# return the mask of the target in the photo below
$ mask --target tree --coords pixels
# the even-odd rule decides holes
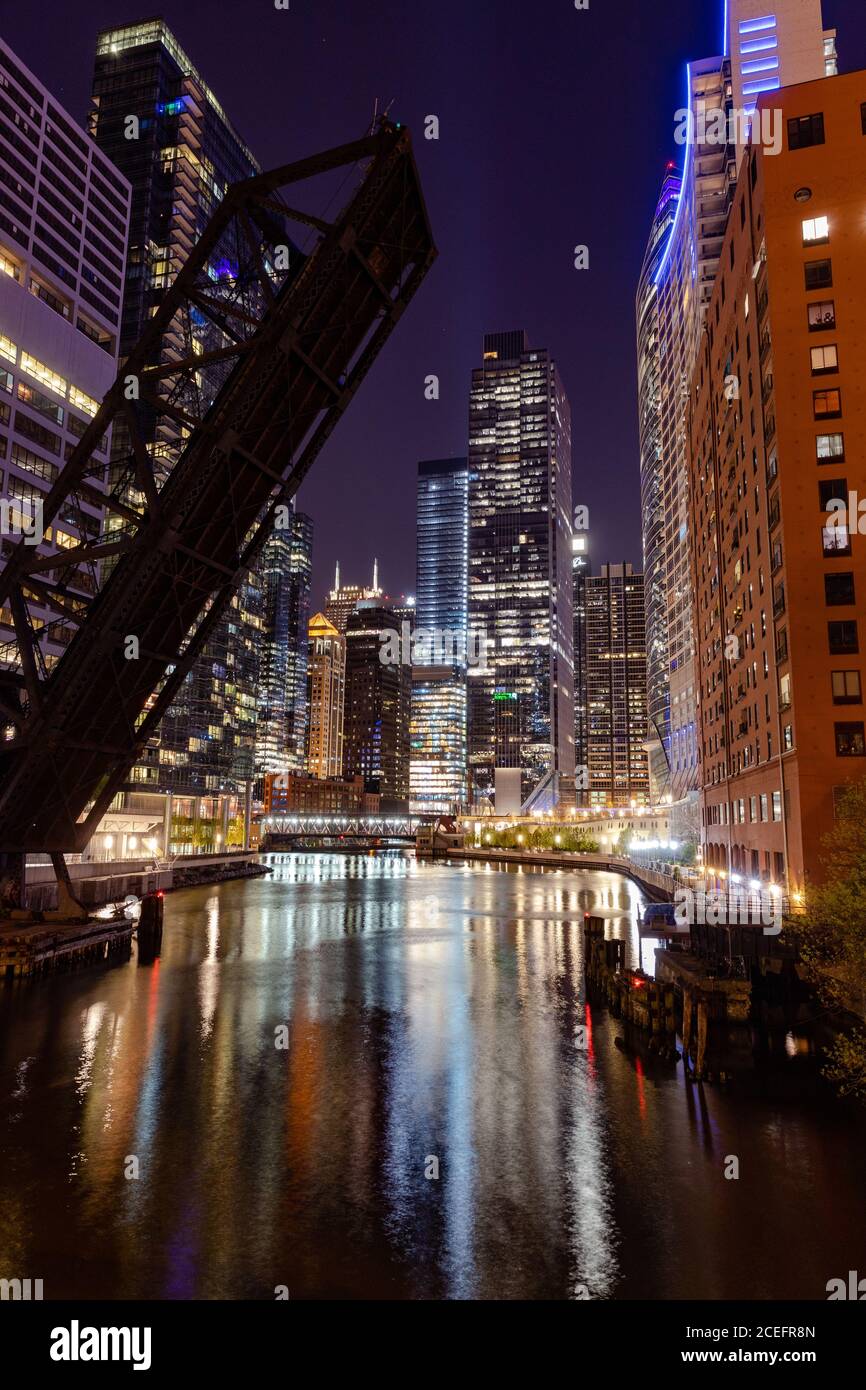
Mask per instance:
[[[799,939],[801,959],[809,979],[822,1002],[831,1012],[844,1010],[860,1020],[866,1020],[866,779],[848,784],[840,800],[832,829],[822,838],[824,883],[808,888],[806,916],[793,925]],[[866,1101],[866,1029],[857,1023],[839,1036],[828,1051],[824,1071],[843,1093]]]

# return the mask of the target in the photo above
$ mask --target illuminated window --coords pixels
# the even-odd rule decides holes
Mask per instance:
[[[808,245],[824,243],[829,241],[829,222],[826,216],[803,220],[802,227],[803,244]]]
[[[841,392],[837,389],[813,392],[814,418],[834,418],[842,415]]]
[[[2,356],[14,364],[17,360],[17,345],[0,333],[0,356]]]
[[[20,361],[20,367],[49,389],[60,395],[66,396],[67,384],[65,379],[46,365],[22,350]]]
[[[831,373],[838,371],[838,361],[837,348],[835,344],[831,344],[824,346],[811,348],[811,369],[812,375]]]
[[[69,401],[73,406],[94,417],[99,407],[99,403],[91,398],[74,386],[69,387]]]
[[[833,301],[820,301],[808,304],[808,324],[810,332],[825,331],[836,327],[835,305]]]

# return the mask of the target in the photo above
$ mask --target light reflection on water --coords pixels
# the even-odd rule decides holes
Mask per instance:
[[[679,1069],[614,1044],[623,1027],[584,1002],[583,912],[600,913],[636,962],[638,890],[615,875],[416,863],[411,856],[297,854],[273,857],[271,877],[169,895],[161,960],[91,971],[0,991],[0,1278],[25,1270],[45,1280],[46,1297],[273,1297],[274,1286],[287,1283],[292,1297],[669,1297],[822,1297],[825,1280],[862,1263],[864,1224],[857,1150],[863,1133],[842,1108],[817,1099],[775,1102],[757,1086],[733,1095],[687,1087]],[[725,1182],[725,1157],[737,1153],[743,1178]],[[276,1029],[290,1027],[289,1050],[275,1048]],[[587,1024],[589,1047],[575,1045],[577,1025]],[[651,942],[642,944],[645,967],[652,969]],[[788,1046],[788,1069],[802,1062]],[[141,1176],[126,1178],[132,1156]]]

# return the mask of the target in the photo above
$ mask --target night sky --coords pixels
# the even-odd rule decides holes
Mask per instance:
[[[533,344],[550,347],[558,362],[573,411],[574,502],[589,505],[594,563],[624,558],[640,564],[640,539],[633,294],[665,160],[675,156],[673,111],[683,103],[685,61],[720,51],[723,0],[591,0],[589,11],[577,11],[570,0],[292,0],[290,11],[276,10],[271,0],[167,0],[155,11],[143,0],[53,0],[31,5],[0,2],[3,37],[80,122],[86,119],[96,32],[161,12],[265,169],[363,135],[377,99],[410,128],[440,257],[298,496],[315,521],[314,603],[319,606],[339,557],[344,580],[367,581],[376,553],[382,582],[392,596],[414,589],[416,461],[466,452],[469,372],[479,360],[483,332],[525,327]],[[861,0],[824,0],[824,23],[839,27],[840,69],[866,68],[866,9]],[[424,399],[424,378],[432,372],[441,378],[438,403]],[[424,116],[440,118],[439,142],[423,139]],[[590,269],[573,269],[573,247],[589,246]]]

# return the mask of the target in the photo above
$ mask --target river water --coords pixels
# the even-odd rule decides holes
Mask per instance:
[[[863,1123],[819,1086],[801,1040],[788,1034],[728,1091],[686,1083],[682,1069],[617,1044],[624,1026],[583,1001],[583,911],[601,912],[635,961],[637,888],[615,875],[416,863],[412,855],[275,855],[272,876],[168,895],[162,957],[152,966],[129,963],[0,988],[0,1278],[43,1278],[45,1298],[272,1298],[281,1286],[294,1298],[826,1298],[826,1281],[866,1267]]]

